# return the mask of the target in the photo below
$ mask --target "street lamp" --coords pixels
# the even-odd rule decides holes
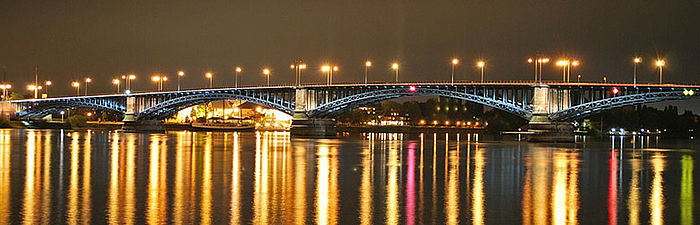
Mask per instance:
[[[72,87],[76,88],[76,96],[79,96],[79,91],[80,83],[76,81],[75,81],[73,82],[72,83]]]
[[[330,81],[332,85],[333,77],[333,72],[337,72],[339,69],[339,67],[337,66],[333,66],[330,76]]]
[[[294,70],[295,74],[295,85],[301,86],[302,79],[301,81],[301,79],[303,70],[306,69],[306,64],[302,63],[302,62],[297,60],[295,63],[290,65],[290,69]]]
[[[239,80],[238,76],[239,78],[239,73],[242,72],[242,68],[240,67],[235,67],[235,86],[233,87],[237,88],[238,86]]]
[[[453,58],[451,62],[451,84],[454,84],[454,80],[455,68],[458,63],[459,65],[459,59],[455,58]]]
[[[368,84],[368,71],[371,66],[372,66],[372,62],[368,60],[366,61],[365,62],[365,66],[364,70],[365,74],[364,72],[365,77],[364,78],[365,84]]]
[[[205,77],[209,79],[209,88],[213,88],[213,73],[211,72],[207,72],[206,74],[205,72]]]
[[[267,80],[267,86],[270,86],[270,70],[268,68],[264,68],[263,70],[263,74],[266,76]]]
[[[484,72],[485,62],[483,61],[478,61],[476,65],[480,68],[481,76],[481,81],[483,84],[484,80]]]
[[[86,78],[85,81],[85,96],[89,95],[88,94],[88,84],[92,82],[92,79],[90,78]]]
[[[640,57],[635,57],[633,60],[633,81],[634,87],[636,87],[637,81],[637,64],[641,63],[642,62],[642,58]]]
[[[399,77],[398,79],[399,75],[399,64],[397,63],[393,63],[391,66],[391,67],[395,72],[395,82],[398,83]]]
[[[567,78],[567,69],[570,64],[569,60],[560,60],[556,62],[556,65],[562,67],[563,76],[562,81],[565,82],[567,81],[566,76]]]
[[[152,76],[152,80],[155,82],[156,82],[158,90],[161,91],[163,90],[163,82],[166,81],[167,81],[167,77],[158,75],[154,75],[156,76]]]
[[[119,79],[113,79],[112,82],[113,85],[116,85],[116,93],[119,93],[120,91],[120,83],[121,83]]]
[[[573,61],[572,61],[569,67],[568,73],[567,76],[567,82],[570,82],[571,71],[573,70],[572,67],[577,67],[582,64],[579,62],[581,61],[575,60]]]
[[[535,82],[541,81],[542,77],[542,64],[547,63],[551,60],[548,58],[538,58],[532,59],[534,58],[529,58],[528,61],[528,63],[533,63],[534,65],[534,74]]]
[[[323,65],[321,70],[325,73],[326,73],[327,80],[327,84],[330,85],[330,78],[331,74],[330,76],[331,67],[328,65]]]
[[[180,91],[181,89],[181,82],[180,82],[182,77],[185,75],[185,72],[181,70],[180,69],[177,73],[177,90]]]
[[[303,63],[299,65],[299,85],[301,86],[302,81],[302,77],[303,69],[304,71],[307,67],[307,65]]]
[[[0,89],[2,89],[2,98],[3,100],[7,100],[7,96],[10,88],[11,88],[11,85],[9,84],[0,84]],[[0,108],[2,108],[1,105]]]
[[[46,91],[45,89],[46,94],[47,98],[49,94],[49,88],[52,84],[52,81],[48,80],[46,82],[45,80]]]
[[[659,84],[662,84],[663,78],[663,66],[665,66],[665,61],[661,59],[660,59],[656,61],[656,65],[659,69]]]

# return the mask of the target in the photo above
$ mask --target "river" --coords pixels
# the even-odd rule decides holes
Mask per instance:
[[[284,132],[260,132],[232,133],[179,131],[162,134],[141,134],[106,131],[31,130],[5,129],[0,131],[0,224],[18,223],[115,224],[442,224],[697,224],[700,219],[700,207],[696,196],[700,144],[697,140],[619,137],[593,141],[579,138],[577,144],[537,144],[514,141],[491,141],[476,134],[456,134],[434,133],[412,134],[360,133],[346,135],[333,139],[297,139]]]

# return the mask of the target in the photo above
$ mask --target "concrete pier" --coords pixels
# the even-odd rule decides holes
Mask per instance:
[[[548,86],[542,85],[534,88],[533,109],[533,114],[528,126],[528,131],[532,133],[528,137],[528,141],[537,142],[574,142],[574,126],[569,122],[560,122],[550,121],[549,116],[552,112],[556,112],[563,109],[570,107],[569,94],[567,90],[551,90]]]

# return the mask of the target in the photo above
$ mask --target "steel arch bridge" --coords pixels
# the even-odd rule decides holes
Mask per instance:
[[[22,119],[41,118],[65,109],[76,107],[84,107],[107,111],[118,114],[122,114],[125,110],[125,99],[120,95],[102,95],[98,96],[72,97],[22,100],[18,101],[9,101],[18,107],[17,116]]]
[[[136,120],[162,120],[187,107],[225,99],[237,99],[280,110],[296,117],[313,118],[331,118],[345,111],[365,105],[391,99],[409,96],[443,96],[478,103],[511,113],[529,121],[534,116],[544,116],[552,121],[570,121],[606,110],[624,106],[665,101],[686,99],[698,96],[700,89],[698,85],[649,84],[641,85],[623,84],[502,82],[490,82],[488,83],[408,83],[315,85],[206,89],[89,96],[18,100],[8,101],[16,107],[16,116],[21,119],[29,119],[40,118],[63,109],[74,107],[87,107],[122,114],[132,113]]]
[[[307,111],[307,115],[312,118],[323,118],[334,117],[338,114],[359,107],[386,100],[409,96],[440,96],[463,100],[481,104],[505,111],[527,119],[531,116],[529,109],[528,102],[531,101],[531,91],[527,86],[519,85],[462,85],[458,86],[450,85],[422,85],[401,84],[397,85],[353,86],[338,88],[332,88],[322,87],[309,89],[316,91],[313,104],[317,107]]]

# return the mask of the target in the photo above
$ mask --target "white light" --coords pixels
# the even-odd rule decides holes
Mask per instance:
[[[129,94],[132,92],[129,90],[125,90],[125,94]]]

